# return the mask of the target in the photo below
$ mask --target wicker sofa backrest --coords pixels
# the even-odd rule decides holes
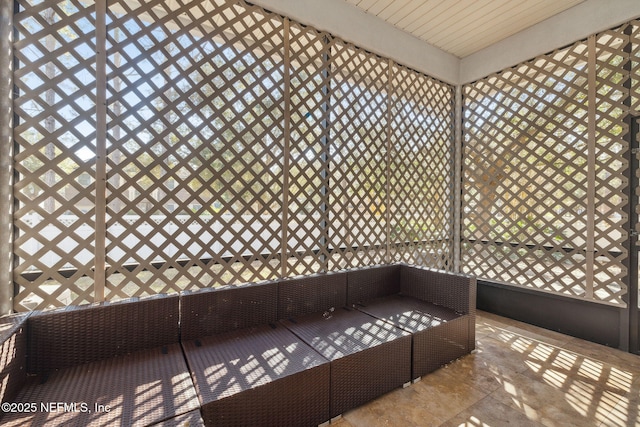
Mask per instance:
[[[278,319],[286,319],[296,317],[311,313],[321,312],[346,306],[347,284],[347,272],[338,272],[321,274],[299,278],[283,280],[279,282],[278,297]]]
[[[11,315],[0,318],[0,402],[11,402],[26,380],[26,352],[27,344],[26,321],[30,313],[19,314]]]
[[[193,292],[184,292],[181,296],[181,340],[185,341],[239,329],[266,324],[277,321],[277,298],[278,286],[277,282],[262,283],[236,287],[227,287],[216,289],[206,289]]]
[[[370,300],[400,293],[400,265],[383,265],[381,266],[369,267],[351,270],[347,272],[347,303],[349,307],[354,304],[363,303]]]
[[[475,278],[462,275],[431,270],[419,267],[406,265],[402,265],[400,274],[401,280],[401,292],[403,295],[410,296],[450,308],[459,313],[466,314],[471,314],[475,313],[476,298],[476,287]]]
[[[179,339],[179,295],[170,296],[160,295],[140,300],[136,298],[114,303],[103,303],[98,305],[74,306],[48,312],[33,313],[28,319],[28,352],[27,365],[29,373],[44,374],[52,371],[145,349],[176,343]]]

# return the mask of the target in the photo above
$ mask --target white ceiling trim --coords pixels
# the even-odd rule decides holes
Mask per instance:
[[[445,52],[342,0],[249,0],[266,9],[289,17],[297,21],[331,33],[370,51],[389,58],[451,84],[462,84],[470,82],[585,38],[591,34],[610,28],[640,16],[640,0],[588,0],[462,59]],[[393,0],[399,7],[407,0]]]
[[[443,50],[462,58],[576,5],[586,0],[412,0],[402,0],[400,9],[396,5],[398,0],[344,0],[347,2]],[[394,5],[392,14],[386,11]]]
[[[330,33],[365,49],[393,60],[451,84],[457,84],[459,69],[459,58],[427,43],[362,10],[341,0],[250,0],[250,2],[269,10],[289,17],[299,22]]]
[[[613,27],[640,16],[640,0],[586,0],[586,1],[494,44],[462,59],[460,63],[460,72],[458,80],[460,84],[468,83],[535,57],[586,38],[590,35]]]

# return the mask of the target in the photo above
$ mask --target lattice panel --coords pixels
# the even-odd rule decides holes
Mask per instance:
[[[289,41],[290,49],[290,129],[289,170],[287,234],[287,276],[316,273],[326,271],[329,257],[328,244],[329,213],[328,206],[328,116],[330,79],[328,74],[329,50],[328,35],[297,24],[291,24]]]
[[[462,260],[464,271],[485,279],[537,288],[546,291],[577,296],[585,296],[585,258],[587,226],[587,83],[587,43],[578,43],[570,47],[542,57],[464,87],[464,120],[463,237]]]
[[[388,61],[339,40],[332,40],[330,56],[331,91],[329,127],[330,151],[330,185],[329,204],[330,244],[332,252],[329,269],[334,270],[383,263],[385,259],[386,245],[386,163],[388,136],[387,104],[388,74]]]
[[[594,299],[602,301],[623,303],[622,296],[627,293],[627,285],[624,280],[628,273],[625,264],[628,254],[625,244],[628,238],[626,228],[628,221],[626,207],[629,202],[626,193],[628,182],[626,174],[629,165],[626,157],[629,147],[627,137],[629,130],[626,120],[629,111],[628,86],[630,77],[627,71],[629,58],[626,32],[628,28],[626,25],[618,29],[604,32],[596,37],[596,93],[596,160],[595,232]]]
[[[108,299],[223,284],[270,279],[279,276],[282,227],[283,139],[283,19],[241,2],[209,1],[123,1],[110,2],[108,37],[111,46],[108,55],[109,72],[110,162],[108,213]]]
[[[640,20],[634,20],[629,23],[627,27],[627,32],[629,33],[630,53],[631,62],[630,66],[631,82],[631,111],[636,115],[640,115]]]
[[[15,50],[15,81],[17,92],[14,103],[16,118],[14,133],[17,147],[14,166],[18,175],[15,184],[14,193],[18,206],[13,218],[17,234],[14,246],[16,261],[14,276],[16,287],[14,310],[24,311],[93,301],[93,268],[95,208],[95,182],[94,178],[96,125],[95,110],[95,17],[94,3],[76,0],[53,2],[17,0],[14,21],[16,31]]]
[[[393,99],[391,113],[390,199],[390,242],[392,246],[394,260],[443,269],[450,269],[452,265],[452,202],[451,198],[454,94],[452,87],[409,69],[394,65],[392,72]]]

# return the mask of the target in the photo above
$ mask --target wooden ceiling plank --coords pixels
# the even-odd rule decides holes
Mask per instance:
[[[369,12],[379,17],[380,17],[380,13],[387,8],[393,3],[395,3],[394,0],[378,0],[371,8],[370,6]]]
[[[446,41],[440,40],[432,42],[430,39],[428,42],[433,44],[438,43],[441,49],[452,49],[452,46],[459,46],[475,38],[479,33],[483,33],[487,31],[495,31],[495,27],[502,24],[502,17],[508,15],[515,14],[517,9],[522,6],[512,1],[506,1],[496,4],[497,8],[492,10],[487,8],[486,12],[479,15],[477,19],[472,18],[470,22],[466,19],[467,25],[462,27],[455,35],[449,35]],[[496,20],[496,15],[501,17],[499,21]],[[423,40],[427,41],[427,37],[422,37]]]
[[[466,23],[476,15],[486,9],[492,9],[500,3],[499,1],[487,3],[473,0],[460,1],[458,6],[454,9],[448,10],[445,16],[430,25],[420,27],[414,30],[413,34],[420,38],[432,40],[446,38],[450,37],[450,35],[465,28]]]
[[[362,9],[368,12],[369,12],[369,9],[379,0],[361,0],[358,4],[357,6]]]
[[[378,17],[386,21],[395,25],[394,19],[396,19],[399,12],[408,7],[411,3],[415,3],[415,0],[391,0],[388,6],[378,14]]]
[[[528,9],[512,19],[501,23],[502,27],[502,32],[497,36],[494,30],[490,27],[476,33],[470,41],[463,41],[450,49],[460,49],[460,56],[463,57],[475,52],[494,43],[529,27],[567,8],[558,6],[555,12],[547,15],[543,12]],[[538,19],[534,23],[533,19]]]
[[[410,5],[406,8],[407,10],[412,9],[411,11],[405,14],[403,18],[394,24],[400,28],[406,30],[407,26],[411,24],[422,17],[427,14],[436,6],[442,2],[435,0],[427,0],[423,2],[415,9]]]
[[[586,0],[345,0],[410,34],[459,57],[463,57],[516,33]]]
[[[445,1],[442,1],[434,7],[427,11],[412,22],[405,26],[404,30],[413,34],[416,29],[424,26],[428,26],[432,22],[437,22],[441,19],[443,15],[446,15],[451,8],[456,8],[462,2],[456,2],[455,4],[451,4]]]

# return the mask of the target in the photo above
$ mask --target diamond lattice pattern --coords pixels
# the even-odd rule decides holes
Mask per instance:
[[[328,268],[332,270],[384,263],[386,252],[387,222],[385,212],[387,192],[388,97],[388,61],[342,41],[332,40],[330,55],[331,71],[331,88],[329,128],[330,187],[329,200],[330,210],[329,217],[331,258]]]
[[[328,41],[330,36],[310,28],[291,23],[289,37],[291,102],[289,163],[287,234],[287,266],[286,277],[327,271],[330,254],[328,250],[329,223],[328,194],[329,177],[328,172],[329,157],[328,130],[329,90],[330,80],[328,72],[330,48]]]
[[[465,123],[463,197],[463,240],[462,261],[465,271],[486,279],[537,288],[541,290],[616,304],[623,304],[626,252],[624,227],[627,221],[624,211],[627,201],[624,193],[627,183],[624,177],[628,165],[624,158],[629,146],[625,139],[628,130],[624,122],[626,111],[623,29],[599,34],[595,42],[596,86],[594,140],[594,180],[595,196],[590,203],[588,195],[589,156],[588,95],[588,42],[581,42],[466,86],[464,90]],[[593,262],[588,257],[589,222],[593,223]],[[593,278],[587,277],[588,262],[592,262]],[[593,218],[588,218],[592,203]]]
[[[358,267],[396,260],[442,268],[451,266],[451,204],[452,88],[329,35],[238,0],[108,1],[105,17],[91,1],[67,0],[57,3],[32,0],[18,0],[16,10],[16,178],[15,309],[19,311],[93,302],[96,249],[106,243],[105,299],[110,300]],[[98,62],[99,17],[106,21],[106,81],[96,71]],[[106,199],[96,193],[96,170],[106,170]],[[107,159],[97,157],[96,137],[107,133]],[[106,117],[98,117],[97,95],[106,87]],[[96,236],[96,213],[106,216],[106,235]]]
[[[108,299],[223,284],[270,279],[278,276],[282,213],[283,19],[269,15],[256,8],[229,2],[136,2],[122,1],[110,3],[109,52],[110,169],[108,211]]]
[[[17,89],[14,104],[16,118],[14,132],[17,149],[14,164],[17,175],[14,191],[17,207],[13,218],[17,235],[14,244],[16,266],[14,270],[16,290],[14,308],[20,311],[93,301],[93,272],[95,220],[95,147],[96,141],[95,90],[95,8],[91,2],[72,0],[57,3],[31,0],[18,0],[14,22],[16,31],[15,52],[16,66],[14,78]]]
[[[596,80],[595,167],[596,181],[595,185],[594,276],[594,300],[622,303],[622,296],[627,293],[627,267],[628,251],[626,245],[628,234],[626,228],[629,221],[626,210],[629,202],[626,193],[629,184],[626,176],[629,164],[627,158],[629,147],[628,136],[630,131],[627,119],[629,111],[629,92],[628,88],[630,76],[627,70],[629,66],[629,55],[626,51],[630,46],[626,35],[631,26],[625,25],[618,29],[604,32],[596,36]]]
[[[452,269],[453,252],[452,227],[453,222],[451,193],[452,181],[452,156],[454,93],[452,87],[404,67],[394,65],[392,72],[393,80],[390,169],[390,236],[394,260],[446,269]]]

